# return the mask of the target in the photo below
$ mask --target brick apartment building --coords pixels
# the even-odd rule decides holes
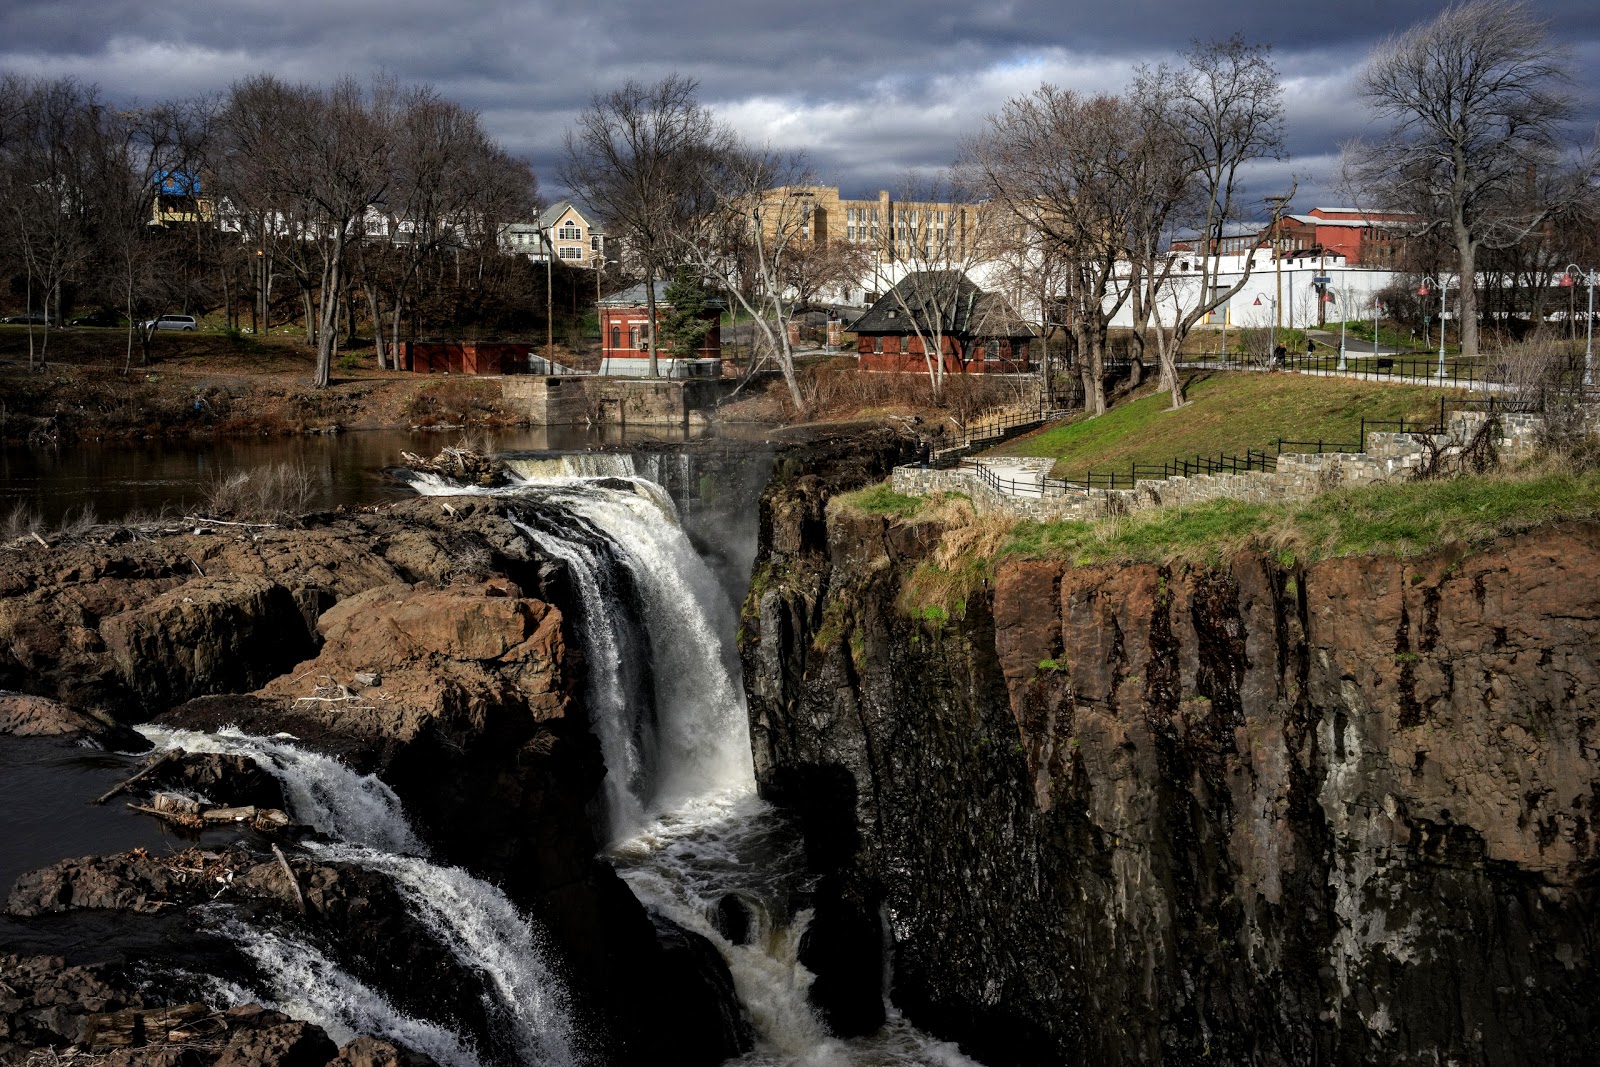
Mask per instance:
[[[948,246],[951,259],[966,259],[982,233],[980,205],[930,201],[895,200],[887,191],[880,191],[875,199],[845,199],[836,186],[784,186],[767,193],[768,204],[780,199],[790,202],[779,211],[769,212],[769,227],[774,218],[796,219],[794,207],[798,202],[799,239],[824,247],[833,242],[846,241],[866,246],[881,265],[926,257]]]

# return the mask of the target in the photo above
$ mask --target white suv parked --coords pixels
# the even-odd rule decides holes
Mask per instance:
[[[167,314],[144,323],[146,330],[177,330],[192,331],[196,329],[197,321],[194,316],[185,315]]]

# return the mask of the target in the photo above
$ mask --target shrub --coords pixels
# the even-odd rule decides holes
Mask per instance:
[[[309,506],[315,491],[315,481],[311,472],[301,464],[280,463],[249,470],[235,471],[212,482],[201,505],[202,510],[213,516],[222,516],[242,521],[267,522],[281,521],[303,513]]]

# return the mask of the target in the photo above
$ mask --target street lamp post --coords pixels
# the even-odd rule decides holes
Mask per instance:
[[[1572,287],[1580,281],[1586,284],[1588,292],[1588,309],[1586,325],[1586,338],[1583,385],[1588,386],[1594,385],[1593,368],[1594,308],[1595,287],[1600,278],[1600,271],[1592,269],[1586,272],[1574,264],[1569,264],[1562,274],[1559,284],[1563,287]]]
[[[1346,328],[1346,317],[1341,308],[1341,327],[1339,349],[1339,358],[1337,370],[1344,373],[1347,369]],[[1347,290],[1344,298],[1348,301],[1349,294]]]
[[[1425,278],[1417,291],[1417,295],[1425,297],[1430,294],[1430,284],[1438,287],[1440,299],[1440,316],[1441,330],[1436,377],[1439,383],[1443,384],[1444,374],[1445,346],[1446,330],[1445,326],[1446,296],[1449,284],[1449,280],[1441,281],[1431,276]],[[1458,291],[1460,287],[1458,278],[1457,283]]]

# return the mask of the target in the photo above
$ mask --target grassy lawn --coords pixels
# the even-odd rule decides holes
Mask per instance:
[[[1272,450],[1277,439],[1357,442],[1363,417],[1371,421],[1430,416],[1438,411],[1438,389],[1288,374],[1218,373],[1197,376],[1188,388],[1189,403],[1177,412],[1168,410],[1170,399],[1166,393],[1151,394],[1124,404],[1097,418],[1076,417],[997,447],[991,454],[1055,457],[1054,477],[1081,478],[1089,471],[1127,471],[1133,462],[1150,463],[1222,453],[1242,455],[1249,449]]]
[[[1305,561],[1341,556],[1376,554],[1415,555],[1453,541],[1476,544],[1555,519],[1600,516],[1600,472],[1556,471],[1435,481],[1395,483],[1335,491],[1305,502],[1258,504],[1223,500],[1185,508],[1160,509],[1126,518],[1093,522],[1017,523],[995,554],[1000,558],[1067,558],[1078,564],[1112,561],[1160,561],[1178,558],[1214,558],[1237,549],[1267,550]]]

